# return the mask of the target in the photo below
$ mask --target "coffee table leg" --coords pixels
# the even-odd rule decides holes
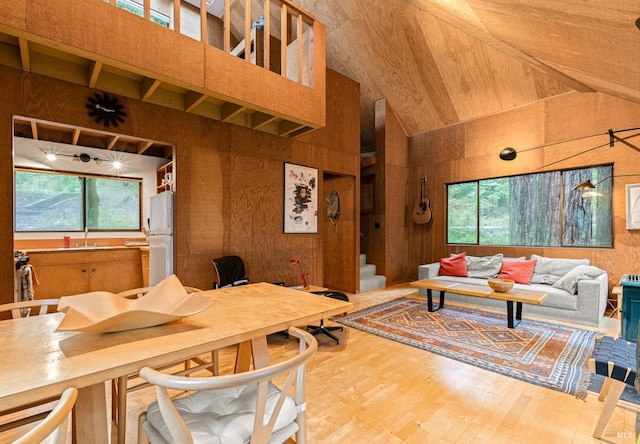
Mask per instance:
[[[433,298],[432,289],[427,289],[427,304],[428,312],[433,312],[438,310],[442,307],[444,306],[444,291],[441,291],[440,294],[439,304],[437,308],[434,309],[433,304]]]
[[[522,317],[522,302],[516,302],[516,307],[515,320],[514,317],[514,312],[513,301],[507,301],[507,318],[508,328],[513,328],[518,325],[521,321]]]

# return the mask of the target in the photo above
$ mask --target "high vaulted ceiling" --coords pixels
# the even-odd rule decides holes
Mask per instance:
[[[363,152],[374,150],[374,100],[385,97],[397,114],[407,134],[411,135],[506,110],[548,97],[573,91],[600,91],[640,103],[640,30],[636,22],[640,16],[640,0],[295,0],[327,27],[327,66],[359,82],[361,86],[361,140]]]

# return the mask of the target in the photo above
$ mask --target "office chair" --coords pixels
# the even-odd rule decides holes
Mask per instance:
[[[239,256],[232,255],[230,256],[224,256],[212,260],[213,265],[216,276],[216,280],[213,285],[215,289],[248,284],[249,280],[245,275],[246,272],[244,264],[242,260]]]
[[[322,318],[319,326],[308,325],[306,329],[312,329],[311,333],[312,335],[323,334],[331,338],[336,341],[336,345],[339,345],[339,338],[330,332],[338,330],[342,332],[343,328],[342,326],[325,326]],[[335,291],[320,291],[316,292],[312,292],[312,293],[348,302],[349,300],[347,296],[344,293]]]

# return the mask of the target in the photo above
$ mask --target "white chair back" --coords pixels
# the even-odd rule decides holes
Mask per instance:
[[[213,400],[216,396],[216,390],[220,390],[257,384],[257,394],[255,404],[255,413],[250,443],[255,444],[265,444],[269,442],[277,420],[285,401],[290,398],[286,395],[294,385],[295,419],[292,424],[294,433],[297,429],[296,443],[304,444],[306,440],[305,407],[305,394],[306,362],[317,352],[317,340],[310,334],[292,326],[288,331],[290,335],[300,339],[299,353],[290,359],[251,371],[227,375],[207,377],[182,377],[159,372],[147,367],[140,370],[140,376],[156,386],[159,410],[173,442],[192,443],[193,439],[189,427],[200,427],[191,421],[188,426],[178,412],[169,394],[169,389],[201,392],[205,391]],[[280,387],[274,387],[279,393],[272,411],[267,411],[267,397],[269,391],[273,395],[272,379],[280,375],[287,375],[286,382]],[[183,414],[190,403],[186,402],[179,405]],[[146,435],[156,435],[156,429]],[[141,425],[147,420],[143,415]],[[147,431],[149,423],[143,426]],[[191,395],[194,399],[199,393]],[[266,420],[270,413],[270,419]]]
[[[48,437],[52,438],[48,442],[54,444],[63,444],[67,442],[67,435],[70,415],[77,398],[78,390],[72,387],[65,390],[53,410],[34,428],[13,443],[16,444],[37,444],[42,442]]]

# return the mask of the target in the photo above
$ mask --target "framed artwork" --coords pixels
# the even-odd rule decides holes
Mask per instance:
[[[640,229],[640,184],[630,184],[626,186],[626,228],[629,230],[636,229]]]
[[[318,169],[287,163],[284,163],[284,233],[317,233],[318,199],[318,192],[317,188],[318,178]]]

